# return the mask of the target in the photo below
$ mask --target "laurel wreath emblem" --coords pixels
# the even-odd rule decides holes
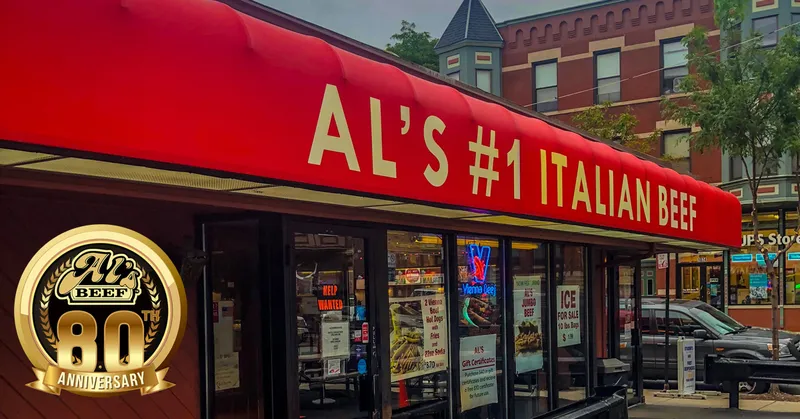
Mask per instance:
[[[40,302],[39,315],[42,329],[46,339],[54,351],[57,350],[57,340],[52,328],[49,316],[49,303],[56,283],[58,279],[65,271],[71,267],[71,262],[68,258],[58,269],[56,269],[45,284]]]
[[[49,313],[49,303],[58,280],[71,266],[71,260],[67,259],[53,273],[48,279],[43,288],[39,310],[39,320],[42,331],[48,343],[52,349],[57,351],[58,340],[52,328]],[[145,286],[151,302],[152,308],[152,313],[145,339],[144,349],[147,350],[154,342],[161,324],[160,311],[161,300],[154,282],[147,272],[140,267],[140,271],[143,272],[141,280]],[[122,360],[127,362],[127,356]]]

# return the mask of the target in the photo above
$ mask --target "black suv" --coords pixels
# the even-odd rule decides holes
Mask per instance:
[[[679,337],[693,338],[696,342],[696,371],[698,383],[704,380],[704,363],[706,354],[716,354],[733,358],[756,359],[771,359],[772,341],[772,330],[745,326],[708,304],[692,300],[670,300],[669,333],[669,378],[673,380],[677,379],[677,342]],[[642,316],[641,323],[642,335],[643,375],[645,380],[659,380],[664,378],[664,357],[666,322],[664,298],[654,299],[644,298],[642,302]],[[780,331],[780,359],[789,362],[797,362],[800,358],[800,335]],[[761,393],[768,389],[768,383],[740,383],[740,392]]]

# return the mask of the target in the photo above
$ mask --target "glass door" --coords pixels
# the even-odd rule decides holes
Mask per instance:
[[[211,335],[206,346],[201,349],[204,353],[205,399],[205,409],[208,417],[218,418],[249,418],[256,419],[266,417],[263,393],[264,354],[269,357],[268,348],[262,348],[262,338],[261,305],[267,295],[262,287],[259,246],[259,221],[238,219],[203,223],[203,248],[208,256],[208,264],[203,281],[206,292],[206,307],[211,313],[207,317],[209,325],[204,333]]]
[[[724,301],[723,294],[723,289],[722,264],[715,264],[704,266],[704,271],[702,276],[705,290],[705,301],[719,310],[723,310],[723,305]]]
[[[296,354],[298,362],[298,396],[300,417],[334,419],[369,418],[375,410],[375,391],[370,377],[373,345],[369,326],[372,314],[369,310],[369,285],[367,251],[369,245],[367,237],[331,233],[331,230],[309,228],[291,234],[291,253],[296,305]]]
[[[681,299],[702,301],[713,306],[722,311],[724,300],[723,295],[724,291],[722,285],[723,281],[722,274],[722,265],[717,263],[711,264],[707,263],[705,264],[679,265],[679,270],[681,273]]]

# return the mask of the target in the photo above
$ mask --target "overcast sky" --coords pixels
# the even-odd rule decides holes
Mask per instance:
[[[405,20],[416,23],[418,30],[430,32],[433,37],[440,37],[462,0],[255,0],[267,5],[376,47],[384,48],[389,41],[390,36],[400,30],[400,21]],[[486,7],[497,22],[582,4],[595,2],[598,0],[483,0]]]

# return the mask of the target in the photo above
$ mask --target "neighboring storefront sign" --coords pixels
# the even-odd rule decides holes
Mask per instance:
[[[678,341],[678,353],[680,354],[678,360],[678,381],[680,394],[692,394],[695,392],[696,378],[695,348],[695,343],[694,339],[688,339],[680,337]]]
[[[498,402],[496,365],[497,361],[496,354],[496,334],[465,337],[460,339],[460,376],[461,410],[465,411]]]
[[[514,276],[514,327],[516,372],[519,374],[541,369],[543,365],[543,346],[541,316],[541,278],[537,275],[529,276]]]
[[[392,329],[390,336],[391,378],[392,382],[446,370],[448,366],[448,336],[446,307],[444,294],[437,294],[432,296],[399,298],[390,299],[390,310]]]
[[[767,235],[759,234],[759,240],[762,244],[773,245],[787,245],[796,243],[800,245],[800,235],[782,235],[778,233],[771,233]],[[744,247],[754,246],[756,242],[754,234],[746,234],[742,236],[742,241],[741,246]]]
[[[768,298],[769,280],[767,274],[763,273],[749,273],[749,282],[750,298],[753,299],[763,300]]]
[[[155,243],[133,231],[112,225],[92,225],[74,229],[60,235],[44,245],[28,264],[19,283],[14,309],[17,333],[26,355],[33,365],[37,381],[27,384],[31,388],[58,396],[64,390],[83,396],[105,397],[135,390],[144,395],[167,389],[175,385],[164,380],[167,371],[166,360],[176,352],[186,326],[186,299],[182,282],[173,263]],[[121,345],[121,330],[127,330],[126,345]],[[217,320],[222,321],[226,315],[216,314]],[[119,353],[119,357],[101,356]]]
[[[580,303],[580,286],[574,285],[563,285],[557,287],[557,295],[558,299],[557,306],[557,325],[558,347],[565,347],[580,344],[581,340]]]
[[[657,257],[657,269],[667,269],[669,266],[669,255],[667,254],[658,254]]]
[[[323,359],[336,358],[349,358],[350,354],[349,341],[349,322],[331,321],[323,321],[321,324],[321,355]]]

